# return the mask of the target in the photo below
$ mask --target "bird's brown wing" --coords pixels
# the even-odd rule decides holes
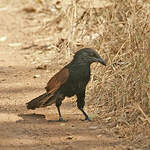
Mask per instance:
[[[49,81],[47,84],[47,85],[45,89],[46,89],[47,93],[45,93],[35,98],[29,102],[27,104],[27,108],[30,109],[36,109],[36,108],[48,106],[54,103],[55,103],[56,99],[56,97],[53,97],[54,93],[66,82],[69,76],[69,70],[65,68],[63,68],[60,72],[56,73]]]
[[[59,89],[67,80],[69,76],[69,70],[65,68],[64,68],[61,70],[52,77],[47,84],[47,86],[45,88],[48,94],[49,93],[53,93]]]

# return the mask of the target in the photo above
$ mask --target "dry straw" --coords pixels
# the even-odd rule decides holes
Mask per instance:
[[[91,47],[99,51],[100,55],[107,61],[107,68],[96,64],[92,65],[92,76],[90,84],[89,83],[87,93],[88,95],[87,100],[93,107],[92,111],[100,114],[99,117],[104,119],[109,118],[109,121],[115,122],[117,126],[124,124],[129,126],[135,123],[140,124],[150,124],[150,82],[150,11],[150,5],[148,1],[128,0],[102,1],[85,1],[81,0],[73,1],[65,0],[58,3],[52,4],[56,7],[55,17],[49,17],[52,19],[46,23],[43,29],[45,29],[57,37],[58,41],[55,45],[62,52],[68,53],[70,56],[76,50],[82,47]],[[55,32],[51,29],[55,28]]]

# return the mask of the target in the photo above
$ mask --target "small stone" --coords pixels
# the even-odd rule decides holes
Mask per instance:
[[[13,47],[18,47],[22,45],[22,43],[9,43],[8,46]]]
[[[97,135],[98,138],[102,137],[102,135]]]
[[[1,37],[0,38],[0,42],[2,42],[6,41],[7,37],[5,36]]]
[[[38,74],[34,75],[34,78],[40,78],[40,76],[41,75]]]
[[[97,126],[92,126],[88,128],[94,130],[98,128]]]
[[[69,139],[69,140],[73,139],[73,136],[69,136],[65,139]]]

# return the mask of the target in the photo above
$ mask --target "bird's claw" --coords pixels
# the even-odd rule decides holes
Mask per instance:
[[[88,117],[84,119],[81,119],[81,121],[93,121]]]
[[[59,122],[67,122],[69,120],[63,120],[63,118],[61,116],[58,121]]]
[[[86,119],[85,117],[85,120],[90,121],[92,121],[91,118],[87,117]]]

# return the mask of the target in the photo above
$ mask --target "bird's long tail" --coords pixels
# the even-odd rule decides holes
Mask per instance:
[[[53,95],[48,93],[45,93],[35,98],[27,103],[26,102],[27,109],[32,109],[33,110],[40,107],[44,107],[53,104],[55,101],[55,99]],[[48,105],[47,104],[47,102],[49,102]]]

